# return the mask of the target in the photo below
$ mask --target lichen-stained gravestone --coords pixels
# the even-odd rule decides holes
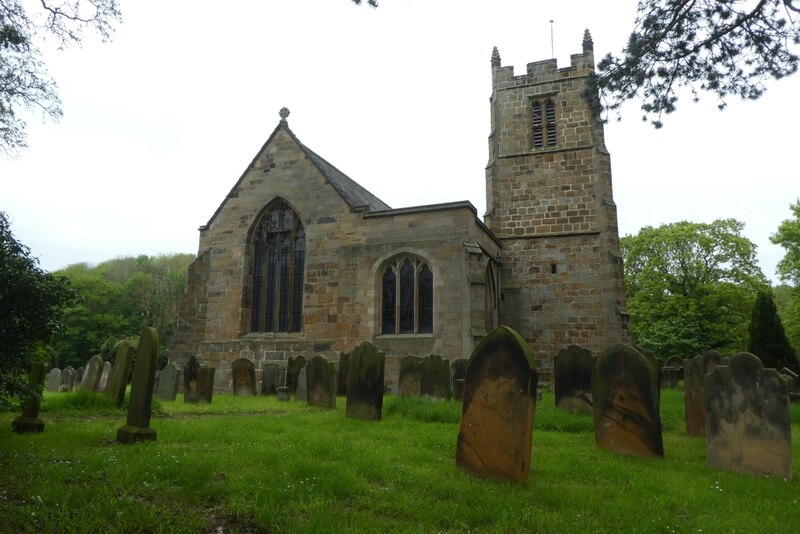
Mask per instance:
[[[431,354],[422,360],[421,364],[420,389],[422,395],[428,397],[447,399],[451,397],[450,383],[451,379],[450,375],[449,360],[445,359],[440,355],[436,354]]]
[[[589,349],[575,345],[570,346],[558,352],[554,361],[555,408],[567,411],[593,414],[592,390],[591,389],[592,371],[595,359]]]
[[[56,367],[52,368],[48,375],[47,380],[47,390],[53,392],[58,392],[62,381],[62,371]]]
[[[158,347],[158,338],[156,330],[151,327],[145,327],[140,335],[131,385],[131,392],[126,425],[118,429],[117,436],[117,441],[124,444],[156,439],[156,432],[149,427],[150,422],[155,372],[157,363]]]
[[[731,471],[777,476],[786,479],[792,479],[791,420],[790,416],[788,388],[775,369],[765,369],[757,356],[749,353],[739,353],[731,358],[728,366],[719,366],[704,378],[707,400],[707,461],[711,466]]]
[[[288,358],[286,381],[286,385],[289,389],[289,394],[292,395],[296,394],[296,393],[300,371],[306,366],[306,358],[302,356],[292,357]]]
[[[715,369],[722,361],[721,355],[715,351],[707,351],[701,355],[691,359],[684,360],[684,396],[686,431],[689,436],[702,437],[706,436],[706,411],[707,405],[705,393],[705,375]]]
[[[277,364],[273,363],[265,363],[262,368],[262,384],[261,391],[262,395],[276,395],[277,391],[277,388],[283,386],[285,378],[285,372],[284,368]]]
[[[176,399],[178,390],[178,366],[173,362],[169,362],[161,372],[157,393],[157,397],[161,400],[168,401],[173,401]]]
[[[450,366],[451,371],[452,389],[454,398],[459,401],[463,400],[464,384],[466,375],[466,371],[468,363],[468,359],[464,358],[461,358],[454,361]]]
[[[125,341],[119,345],[116,354],[115,359],[105,392],[106,396],[119,407],[123,404],[126,391],[135,353],[134,347],[129,342]]]
[[[88,360],[82,376],[80,389],[84,391],[93,392],[97,392],[103,363],[103,358],[99,355],[94,355]]]
[[[340,352],[338,372],[338,380],[337,395],[347,396],[348,374],[350,357],[350,353]]]
[[[467,370],[460,428],[457,444],[456,461],[458,466],[480,477],[518,481],[525,481],[529,477],[532,433],[534,422],[538,377],[531,349],[518,333],[508,327],[500,326],[483,339],[472,352]]]
[[[414,356],[407,356],[399,359],[399,368],[398,391],[400,396],[417,396],[421,395],[421,380],[422,358]]]
[[[249,359],[241,358],[234,361],[231,366],[233,386],[233,392],[235,396],[255,396],[257,392],[256,385],[255,366]]]
[[[658,399],[657,378],[658,369],[648,358],[629,345],[615,344],[605,350],[598,358],[594,366],[592,378],[592,392],[594,407],[594,422],[596,443],[598,447],[630,455],[650,457],[664,457],[661,424]]]
[[[385,354],[372,343],[365,341],[349,354],[347,384],[347,394],[346,417],[369,420],[380,420],[382,416],[382,408],[384,389]]]
[[[324,408],[336,408],[337,379],[336,372],[334,365],[325,358],[318,355],[311,358],[306,365],[307,391],[307,400],[309,405]]]
[[[22,404],[22,411],[21,415],[12,420],[12,429],[16,432],[21,433],[42,432],[45,426],[43,421],[39,417],[41,402],[41,398],[35,394],[26,398]],[[42,388],[45,374],[43,365],[39,363],[33,363],[28,375],[28,380],[29,386],[39,393]]]

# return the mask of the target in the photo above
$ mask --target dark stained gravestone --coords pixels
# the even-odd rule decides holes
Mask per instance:
[[[286,385],[289,389],[289,395],[295,395],[297,387],[300,370],[306,366],[306,358],[302,356],[290,357],[288,360],[286,380]]]
[[[570,346],[558,352],[554,360],[554,368],[553,375],[555,394],[555,402],[556,408],[567,411],[593,414],[592,389],[591,390],[592,371],[595,359],[589,349],[575,345]]]
[[[241,358],[234,361],[231,366],[233,386],[233,392],[235,396],[254,396],[257,394],[255,368],[254,364],[249,359]]]
[[[384,391],[384,379],[385,355],[372,343],[365,341],[349,354],[347,384],[347,394],[346,417],[369,420],[380,420],[382,416],[382,406]]]
[[[62,373],[61,384],[58,390],[60,392],[71,392],[73,389],[75,373],[74,369],[71,366],[67,366]]]
[[[150,422],[155,372],[157,364],[158,346],[158,338],[156,330],[151,327],[146,327],[140,334],[131,384],[131,392],[126,425],[118,429],[117,436],[117,441],[126,444],[156,439],[156,432],[149,427]]]
[[[299,370],[297,381],[297,385],[295,391],[295,400],[299,401],[308,402],[308,394],[307,369],[307,365]]]
[[[117,406],[121,406],[124,402],[125,394],[134,359],[135,350],[131,343],[124,341],[118,346],[111,374],[105,392],[106,396],[114,402]]]
[[[169,401],[173,401],[176,399],[178,390],[178,366],[173,362],[169,362],[161,371],[158,389],[157,390],[157,396],[160,400]]]
[[[529,478],[532,434],[534,423],[538,377],[533,356],[530,347],[518,333],[502,325],[485,337],[472,352],[467,370],[460,428],[457,442],[456,465],[480,477],[523,482]]]
[[[62,381],[62,373],[59,368],[55,367],[50,370],[47,377],[47,390],[53,392],[58,392]]]
[[[334,365],[325,358],[318,355],[311,358],[306,365],[307,391],[307,400],[309,405],[324,408],[336,408],[337,379],[336,372]]]
[[[451,389],[453,393],[453,397],[460,402],[463,398],[464,387],[466,374],[466,370],[468,363],[468,359],[464,358],[456,359],[450,366],[451,374]]]
[[[262,382],[261,391],[262,395],[276,395],[278,387],[283,386],[285,381],[285,372],[284,368],[277,364],[273,363],[265,363],[262,368]]]
[[[105,392],[107,387],[108,381],[111,373],[112,367],[112,363],[106,360],[103,365],[100,375],[97,391],[100,392]]]
[[[450,387],[451,380],[449,364],[449,360],[445,359],[440,355],[436,354],[431,354],[422,360],[421,365],[420,387],[421,395],[434,398],[448,399],[452,396]]]
[[[350,353],[340,352],[338,371],[338,378],[337,395],[347,396],[348,374]]]
[[[103,358],[99,355],[94,355],[87,361],[81,381],[81,390],[91,392],[97,392],[103,363]]]
[[[689,436],[705,437],[706,427],[706,411],[707,405],[705,393],[705,375],[715,369],[722,361],[721,355],[715,351],[707,351],[701,355],[691,359],[684,360],[684,396],[686,431]]]
[[[671,367],[677,370],[678,378],[679,380],[683,380],[684,376],[683,367],[683,358],[677,355],[673,355],[668,358],[665,363],[665,367]]]
[[[791,418],[789,408],[788,388],[775,369],[765,369],[757,356],[749,353],[739,353],[731,358],[728,366],[719,366],[704,378],[707,397],[707,461],[711,466],[730,471],[776,476],[787,480],[792,478]]]
[[[278,387],[276,392],[277,398],[277,400],[282,401],[289,401],[290,399],[288,388],[287,386],[282,386]]]
[[[22,411],[21,415],[12,420],[12,428],[15,432],[20,433],[42,432],[45,426],[43,421],[39,417],[41,403],[41,399],[36,393],[41,392],[45,374],[43,365],[39,363],[32,364],[28,377],[29,386],[35,390],[34,394],[26,398],[22,403]]]
[[[399,396],[417,396],[421,395],[421,370],[422,358],[414,356],[407,356],[399,359],[399,371],[398,390]]]
[[[197,398],[199,403],[205,403],[210,404],[212,401],[214,390],[216,368],[201,364],[197,372]]]
[[[648,358],[629,345],[615,344],[605,350],[598,358],[593,369],[592,382],[592,391],[594,406],[594,422],[596,443],[598,447],[630,455],[650,457],[664,457],[661,424],[658,399],[659,392],[656,386],[658,369]]]
[[[80,367],[75,370],[72,391],[80,391],[82,383],[84,374],[84,367]]]
[[[662,388],[670,389],[674,389],[678,388],[678,381],[679,383],[678,374],[678,370],[671,367],[666,366],[661,368],[661,382]]]
[[[183,397],[184,395],[184,403],[190,403],[195,404],[199,403],[198,388],[198,375],[200,364],[196,356],[192,355],[188,360],[184,366],[183,374],[184,386]]]

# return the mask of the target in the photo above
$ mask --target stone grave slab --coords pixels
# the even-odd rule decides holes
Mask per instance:
[[[88,360],[83,373],[81,381],[81,390],[91,392],[97,392],[102,368],[104,362],[100,355],[94,355]]]
[[[127,444],[156,439],[156,432],[149,427],[150,423],[155,371],[156,371],[158,350],[158,338],[156,330],[151,327],[146,327],[140,334],[131,384],[131,392],[126,425],[118,429],[117,436],[117,442]]]
[[[304,402],[308,402],[308,393],[307,370],[307,365],[300,369],[297,378],[297,383],[295,391],[295,400]]]
[[[336,407],[336,394],[338,386],[335,366],[325,358],[318,355],[311,358],[306,365],[307,389],[307,400],[309,405],[318,407],[331,409]]]
[[[286,385],[289,389],[289,395],[296,395],[296,391],[297,389],[299,376],[301,369],[305,367],[306,363],[306,358],[302,355],[295,357],[289,357],[287,367]]]
[[[592,370],[596,359],[588,348],[575,345],[570,346],[558,352],[554,360],[553,376],[556,408],[561,410],[592,415],[593,411],[592,390]]]
[[[61,383],[58,390],[60,392],[72,392],[74,384],[75,371],[70,365],[63,370],[62,374]]]
[[[274,363],[265,363],[262,368],[262,384],[261,391],[262,395],[276,395],[278,387],[283,386],[285,382],[285,369],[279,365]]]
[[[55,367],[50,370],[47,379],[47,390],[53,392],[58,392],[61,385],[62,379],[62,372],[60,368]]]
[[[167,401],[172,401],[176,400],[178,389],[178,366],[173,362],[169,362],[161,371],[157,392],[157,396],[160,400]]]
[[[421,371],[422,358],[414,356],[407,356],[399,359],[399,368],[398,391],[399,396],[421,396]]]
[[[380,420],[382,416],[382,408],[384,389],[385,354],[370,342],[365,341],[350,353],[348,364],[346,417],[368,420]]]
[[[241,358],[234,361],[231,366],[233,392],[235,396],[255,396],[257,393],[257,388],[255,369],[254,363],[245,358]]]
[[[135,354],[135,349],[131,343],[125,341],[120,344],[117,350],[112,369],[105,393],[108,398],[118,406],[123,404]]]
[[[447,399],[451,398],[451,377],[449,365],[449,361],[438,354],[431,354],[424,358],[420,365],[420,389],[421,395],[432,398],[436,398]]]
[[[684,396],[686,431],[689,436],[700,437],[705,437],[706,427],[706,414],[707,402],[705,394],[705,375],[715,369],[722,361],[721,355],[715,351],[708,351],[694,358],[684,360]]]

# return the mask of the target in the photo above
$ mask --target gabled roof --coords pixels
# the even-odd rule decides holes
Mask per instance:
[[[200,230],[205,230],[210,226],[228,199],[238,196],[238,187],[253,167],[256,161],[280,130],[285,131],[292,139],[320,172],[328,183],[335,189],[351,210],[371,212],[392,209],[388,205],[303,144],[290,129],[286,120],[282,119],[236,183],[211,217],[206,225],[200,227]]]

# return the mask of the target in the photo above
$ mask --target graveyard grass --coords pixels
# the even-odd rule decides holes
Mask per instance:
[[[373,423],[344,417],[345,398],[338,398],[336,410],[324,410],[264,397],[243,398],[217,394],[209,406],[155,400],[151,426],[157,433],[157,441],[125,446],[115,443],[116,430],[125,423],[125,413],[98,395],[85,393],[45,394],[40,416],[46,425],[44,433],[17,435],[10,430],[14,413],[0,413],[0,530],[12,532],[688,532],[799,532],[800,524],[800,405],[792,405],[794,481],[719,471],[705,464],[705,441],[685,435],[682,391],[662,391],[665,460],[629,457],[596,448],[591,417],[555,412],[552,393],[546,392],[537,404],[530,477],[526,483],[514,484],[478,479],[456,467],[454,459],[460,414],[460,403],[388,396],[384,401],[383,420]]]

